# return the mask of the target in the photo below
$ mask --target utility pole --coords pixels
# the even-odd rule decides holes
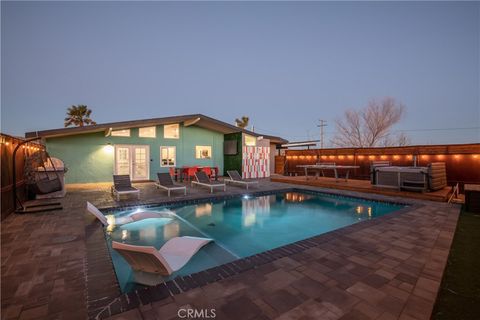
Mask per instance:
[[[323,149],[324,147],[324,127],[328,126],[327,125],[326,122],[328,121],[320,119],[318,124],[317,127],[320,127],[320,136],[321,144],[320,148]]]

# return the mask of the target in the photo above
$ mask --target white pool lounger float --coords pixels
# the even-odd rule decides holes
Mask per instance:
[[[163,276],[168,276],[177,271],[187,264],[190,259],[204,246],[214,240],[207,238],[194,237],[186,236],[176,237],[169,240],[158,250],[152,246],[138,246],[112,241],[112,248],[116,250],[130,265],[134,272],[134,281],[141,284],[148,285],[154,285],[163,282]]]
[[[169,211],[163,211],[159,212],[151,211],[139,211],[124,217],[117,218],[113,221],[109,221],[109,219],[101,212],[94,205],[87,201],[86,211],[95,216],[104,226],[112,225],[122,225],[142,220],[155,218],[156,219],[160,218],[165,219],[173,219],[173,214]]]

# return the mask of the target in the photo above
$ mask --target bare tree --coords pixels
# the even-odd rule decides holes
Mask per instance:
[[[379,144],[381,146],[387,147],[392,146],[406,146],[410,144],[410,138],[402,132],[401,133],[394,135],[390,134],[385,137]]]
[[[403,133],[396,136],[391,131],[393,126],[401,120],[405,112],[405,107],[402,103],[397,103],[394,98],[388,97],[384,97],[380,102],[376,100],[371,100],[365,108],[358,110],[347,110],[343,119],[335,119],[336,133],[334,137],[331,141],[334,146],[341,147],[359,147],[388,146],[405,145],[409,143],[409,139]]]

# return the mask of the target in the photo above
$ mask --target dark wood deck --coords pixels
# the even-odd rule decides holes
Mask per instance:
[[[306,176],[284,176],[276,175],[271,177],[271,181],[276,182],[295,184],[336,189],[378,194],[390,196],[396,196],[426,200],[445,202],[448,201],[448,198],[451,193],[451,187],[445,187],[444,189],[432,192],[427,192],[423,193],[419,192],[399,191],[394,189],[383,188],[372,186],[369,180],[360,180],[350,179],[347,181],[339,178],[338,183],[335,178],[323,177],[316,178],[309,176],[307,181]]]

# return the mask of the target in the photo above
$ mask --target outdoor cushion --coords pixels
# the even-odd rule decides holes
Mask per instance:
[[[166,187],[173,187],[178,186],[180,185],[175,185],[169,173],[157,173],[158,181],[159,179],[159,184]]]
[[[241,181],[243,180],[241,176],[240,175],[237,170],[231,170],[227,171],[227,173],[231,179],[237,181]]]
[[[212,184],[212,183],[205,172],[201,171],[195,173],[195,176],[198,182],[205,184]],[[217,182],[216,184],[218,184]]]

